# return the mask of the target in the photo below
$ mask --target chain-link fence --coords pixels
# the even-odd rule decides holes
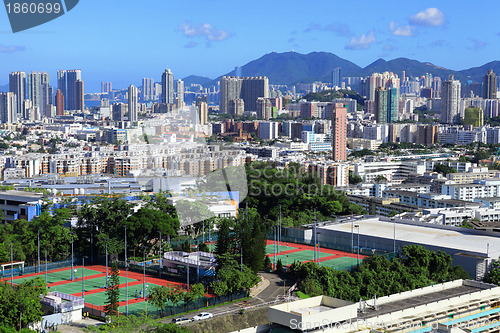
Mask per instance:
[[[4,272],[0,271],[0,278],[7,278],[11,276],[11,270],[12,270],[14,276],[16,277],[21,275],[25,275],[37,273],[43,273],[43,272],[61,268],[71,267],[71,260],[63,260],[65,261],[52,262],[47,264],[43,263],[39,266],[38,265],[21,267],[12,269],[5,269]],[[73,262],[74,266],[75,265],[79,264],[79,260],[75,258]]]

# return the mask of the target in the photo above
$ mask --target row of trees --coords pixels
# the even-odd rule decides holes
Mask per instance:
[[[422,246],[411,245],[403,247],[401,256],[391,261],[382,256],[374,256],[364,259],[358,270],[351,272],[343,270],[339,271],[328,267],[321,267],[313,262],[291,264],[291,270],[300,280],[298,289],[309,296],[325,295],[355,302],[361,298],[368,299],[375,296],[379,297],[423,287],[435,283],[440,283],[457,279],[466,279],[470,276],[461,267],[452,265],[452,258],[447,254],[441,251],[437,252],[427,250]]]

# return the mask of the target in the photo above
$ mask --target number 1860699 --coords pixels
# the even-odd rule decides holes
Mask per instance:
[[[57,3],[49,3],[51,2],[43,3],[16,2],[14,3],[7,3],[6,5],[7,13],[9,14],[13,13],[14,14],[59,14],[62,10],[61,4],[56,2]]]

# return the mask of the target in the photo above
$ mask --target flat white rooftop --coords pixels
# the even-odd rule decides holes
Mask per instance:
[[[430,224],[418,223],[395,219],[396,241],[412,243],[445,248],[456,249],[457,251],[470,252],[486,255],[488,253],[490,258],[497,259],[500,255],[500,233],[485,232],[459,227],[428,225]],[[344,221],[340,223],[318,227],[318,231],[323,230],[329,230],[342,232],[351,234],[352,225],[359,225],[359,232],[360,236],[365,236],[383,238],[389,240],[393,240],[394,236],[394,223],[390,218],[370,217]],[[321,237],[328,237],[326,232],[321,234]],[[354,227],[354,233],[357,234],[358,230]]]

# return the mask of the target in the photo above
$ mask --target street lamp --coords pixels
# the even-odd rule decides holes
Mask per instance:
[[[186,263],[187,273],[187,291],[189,291],[189,275],[190,271],[189,262],[190,258],[189,260],[189,255],[188,255]],[[190,238],[189,240],[189,252],[191,248],[190,245]]]
[[[354,227],[354,222],[352,219],[351,224],[351,253],[354,253],[354,229],[353,231]]]
[[[360,231],[359,225],[354,225],[354,228],[357,228],[358,233],[357,248],[357,264],[359,268],[359,253],[360,249],[359,234],[359,229]]]
[[[197,244],[197,251],[196,255],[197,261],[197,283],[199,283],[199,244]]]

